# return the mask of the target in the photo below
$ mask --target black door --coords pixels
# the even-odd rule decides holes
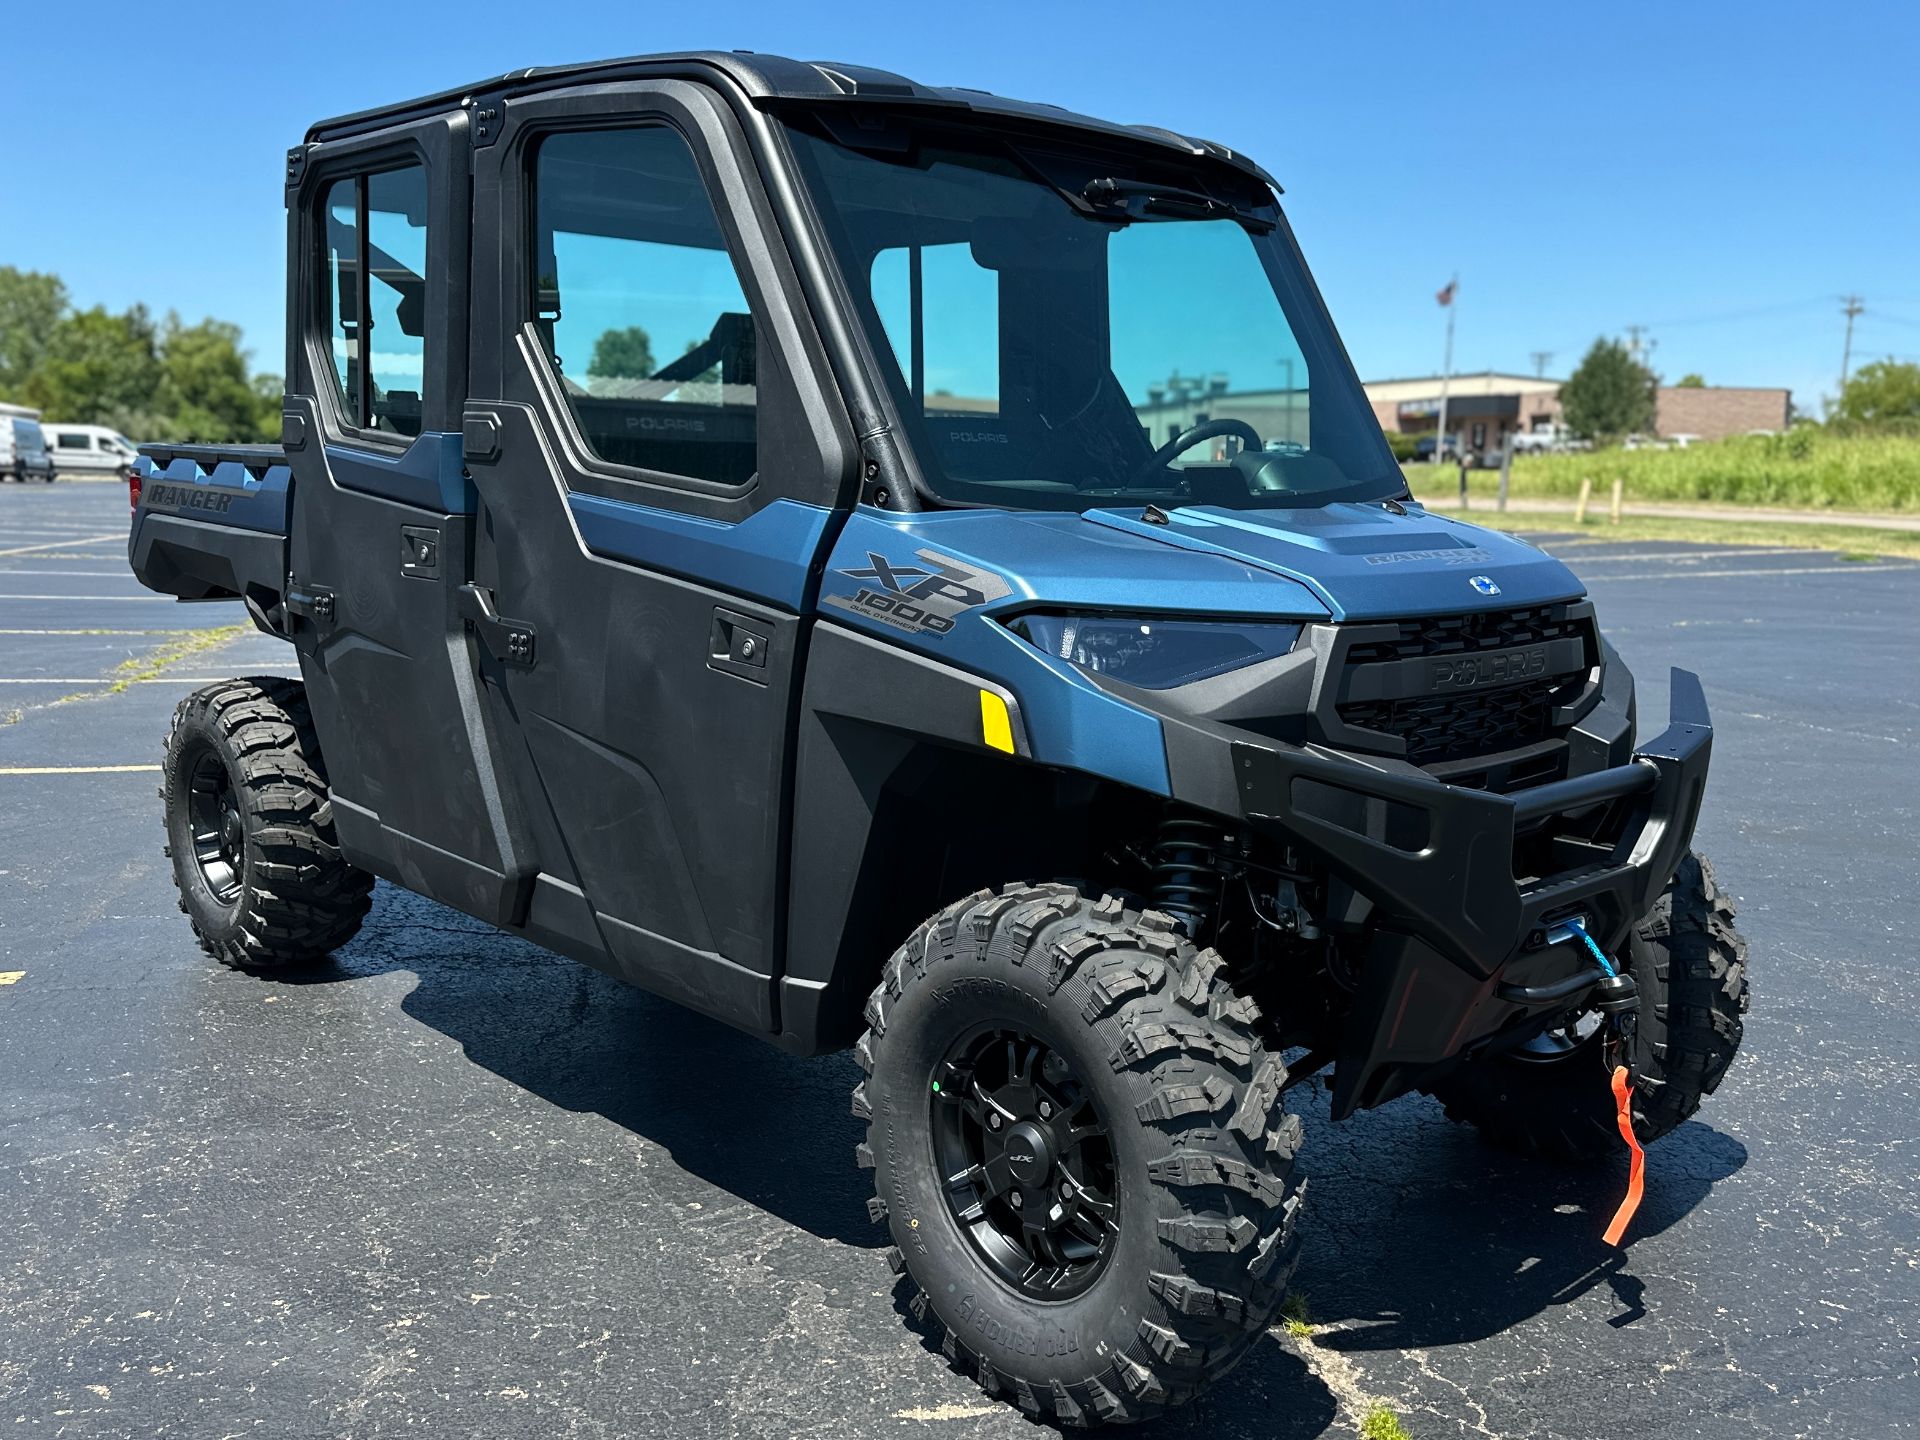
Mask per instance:
[[[290,200],[291,358],[286,436],[294,479],[290,561],[295,640],[325,759],[341,843],[354,862],[485,919],[511,924],[524,914],[532,857],[515,854],[511,800],[498,784],[459,604],[469,559],[473,503],[459,452],[459,416],[464,393],[469,151],[464,114],[454,113],[431,121],[304,147]]]
[[[475,154],[476,233],[501,237],[476,253],[472,392],[465,419],[467,460],[477,497],[473,591],[482,681],[490,705],[522,745],[517,772],[539,850],[528,933],[747,1029],[774,1029],[793,699],[816,577],[840,494],[854,481],[853,442],[766,211],[766,199],[740,158],[737,123],[706,90],[665,80],[509,100],[498,143]]]

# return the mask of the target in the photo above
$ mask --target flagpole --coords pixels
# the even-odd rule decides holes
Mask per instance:
[[[1443,462],[1445,437],[1447,426],[1458,278],[1456,272],[1450,281],[1446,293],[1447,323],[1438,417],[1434,454],[1434,463],[1438,465]]]

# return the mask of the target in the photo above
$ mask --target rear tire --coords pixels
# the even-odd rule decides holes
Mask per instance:
[[[1734,907],[1705,858],[1691,853],[1681,862],[1666,891],[1630,937],[1629,967],[1642,997],[1636,1027],[1634,1125],[1643,1146],[1677,1129],[1719,1085],[1741,1042],[1749,997],[1745,940],[1734,927]],[[1603,1159],[1622,1151],[1598,1030],[1559,1054],[1539,1059],[1511,1052],[1468,1062],[1432,1088],[1450,1119],[1475,1126],[1489,1143],[1521,1153],[1577,1160]]]
[[[1073,1426],[1142,1420],[1193,1397],[1244,1357],[1279,1307],[1295,1262],[1303,1182],[1293,1174],[1302,1128],[1278,1103],[1288,1070],[1263,1039],[1256,1005],[1233,991],[1217,953],[1198,949],[1165,917],[1056,885],[981,892],[934,915],[887,961],[855,1053],[868,1076],[854,1091],[853,1112],[868,1123],[856,1160],[876,1173],[870,1215],[888,1225],[897,1246],[888,1261],[914,1281],[913,1312],[937,1324],[946,1356],[985,1390],[1034,1416]]]
[[[336,844],[326,779],[302,686],[297,680],[269,677],[218,682],[192,694],[177,706],[165,745],[162,788],[168,843],[179,900],[204,951],[232,968],[264,972],[284,971],[318,962],[354,936],[369,908],[373,877],[345,862]]]

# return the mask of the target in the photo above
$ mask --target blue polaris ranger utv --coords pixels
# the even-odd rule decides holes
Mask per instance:
[[[1746,980],[1729,902],[1691,846],[1712,733],[1698,682],[1676,671],[1667,728],[1639,739],[1632,681],[1568,569],[1526,543],[1427,513],[1411,499],[1261,168],[1224,145],[847,66],[701,53],[542,69],[319,124],[287,155],[289,384],[276,448],[148,447],[139,471],[129,559],[147,586],[187,599],[234,597],[298,655],[302,679],[233,679],[184,699],[165,745],[165,824],[183,908],[211,956],[260,973],[313,964],[356,934],[377,875],[804,1054],[855,1049],[861,1163],[922,1320],[990,1394],[1064,1424],[1139,1419],[1190,1398],[1234,1364],[1274,1318],[1293,1267],[1304,1187],[1287,1091],[1322,1073],[1335,1117],[1422,1089],[1495,1142],[1546,1155],[1607,1155],[1674,1130],[1719,1083],[1739,1044]]]

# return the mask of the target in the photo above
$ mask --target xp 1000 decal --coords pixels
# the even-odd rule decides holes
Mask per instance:
[[[918,550],[912,562],[893,561],[869,551],[866,564],[837,572],[859,583],[856,594],[823,597],[822,603],[869,617],[905,632],[944,635],[951,630],[960,612],[1005,597],[1012,589],[1005,579],[930,550]]]

